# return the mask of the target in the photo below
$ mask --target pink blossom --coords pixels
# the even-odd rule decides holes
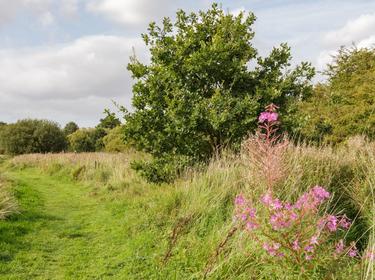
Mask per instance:
[[[336,216],[332,215],[328,215],[326,219],[326,226],[330,232],[335,232],[337,229],[338,224],[338,220]]]
[[[268,253],[272,256],[283,256],[283,254],[277,251],[280,249],[281,245],[281,244],[273,242],[275,243],[271,244],[271,245],[265,242],[263,245],[263,247],[267,252]]]
[[[293,241],[292,244],[292,249],[296,251],[298,251],[300,248],[298,239],[297,239]]]
[[[313,259],[313,256],[311,255],[307,255],[306,254],[305,259],[309,261]]]
[[[319,244],[318,241],[318,236],[315,235],[311,237],[310,242],[311,245],[318,245]]]
[[[336,244],[335,253],[337,254],[341,254],[343,252],[344,248],[344,243],[343,239],[340,239],[338,243]]]
[[[350,220],[345,216],[347,215],[343,215],[339,221],[339,226],[343,228],[344,229],[349,229],[349,228],[351,224]]]
[[[371,261],[375,260],[375,254],[373,250],[367,250],[363,257],[368,260]]]
[[[237,196],[236,196],[235,200],[235,204],[238,205],[243,205],[245,202],[245,200],[242,194],[241,194]]]
[[[273,200],[272,196],[270,192],[268,192],[262,196],[261,201],[264,205],[269,206],[273,201]]]
[[[329,198],[330,197],[330,193],[323,188],[324,187],[318,186],[314,186],[316,187],[313,187],[312,191],[311,191],[314,196],[319,203],[323,202],[324,200]]]
[[[351,257],[356,257],[358,254],[358,250],[355,245],[355,242],[351,242],[351,246],[348,252],[348,255]]]
[[[307,246],[303,249],[307,252],[313,252],[314,251],[314,247],[310,245]]]
[[[246,224],[246,229],[250,231],[257,229],[259,226],[258,224],[252,221],[248,221]]]
[[[278,117],[278,113],[274,112],[261,112],[259,116],[259,122],[263,123],[263,122],[267,121],[268,122],[273,122],[277,121]]]

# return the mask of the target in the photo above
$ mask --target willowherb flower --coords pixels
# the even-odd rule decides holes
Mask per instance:
[[[351,225],[351,224],[350,220],[345,216],[347,215],[343,215],[342,217],[341,215],[339,222],[339,226],[343,228],[344,229],[349,229]]]
[[[339,255],[340,254],[344,251],[344,243],[343,239],[340,239],[338,243],[336,245],[335,250],[335,254]]]
[[[348,254],[350,257],[354,257],[358,256],[358,249],[356,247],[355,242],[351,242],[349,252],[348,250]]]
[[[365,259],[369,261],[371,261],[375,260],[375,254],[373,250],[367,249],[364,254],[363,257]]]
[[[298,251],[300,249],[299,240],[297,239],[293,241],[292,244],[292,249],[296,251]]]
[[[269,122],[274,122],[278,120],[278,113],[274,112],[263,112],[259,115],[259,119],[258,119],[260,123],[262,123],[266,121]]]
[[[313,245],[319,245],[318,238],[318,236],[317,235],[313,235],[310,240],[310,244]]]
[[[235,204],[238,205],[243,205],[245,203],[245,199],[244,199],[243,195],[239,194],[241,195],[236,196],[235,200]]]
[[[263,249],[267,251],[267,253],[271,255],[272,256],[277,256],[281,257],[285,255],[279,251],[281,244],[279,243],[274,242],[271,244],[270,244],[266,242],[263,245]]]

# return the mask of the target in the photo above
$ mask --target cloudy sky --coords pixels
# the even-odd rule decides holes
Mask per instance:
[[[175,0],[0,0],[0,121],[11,122],[21,118],[47,118],[58,122],[63,125],[72,119],[82,126],[94,126],[101,116],[104,108],[112,108],[112,100],[130,108],[132,82],[126,67],[133,47],[138,57],[147,61],[147,52],[140,39],[140,34],[146,31],[147,25],[150,21],[157,21],[164,16],[173,16],[175,11],[180,8],[189,11],[195,11],[209,7],[212,2],[207,0],[185,1]],[[323,68],[337,48],[342,45],[349,45],[354,42],[361,47],[372,46],[375,42],[375,0],[369,0],[249,0],[245,1],[228,0],[220,2],[225,10],[235,13],[241,10],[252,10],[258,18],[255,26],[256,36],[254,43],[262,54],[267,54],[272,47],[287,41],[292,48],[294,62],[311,61],[318,70]]]

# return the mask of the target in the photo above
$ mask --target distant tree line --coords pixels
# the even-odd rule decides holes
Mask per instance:
[[[7,124],[0,121],[0,154],[9,154],[14,155],[30,153],[52,153],[66,151],[81,152],[108,151],[113,152],[118,151],[122,151],[126,148],[122,140],[122,126],[120,121],[115,114],[105,109],[105,117],[101,119],[98,125],[94,128],[79,128],[75,122],[70,122],[66,124],[64,128],[61,128],[58,123],[48,120],[28,119],[20,120],[15,123]]]

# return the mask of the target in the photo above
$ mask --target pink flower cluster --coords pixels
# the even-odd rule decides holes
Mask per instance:
[[[309,261],[315,257],[318,247],[328,240],[329,235],[340,229],[348,230],[351,224],[350,220],[345,215],[338,216],[327,214],[321,216],[318,211],[320,206],[330,198],[330,193],[321,186],[316,186],[302,195],[294,204],[285,202],[273,197],[272,192],[267,192],[261,197],[260,202],[264,207],[258,211],[249,200],[242,195],[237,196],[235,200],[235,220],[239,222],[251,235],[256,240],[263,243],[263,247],[269,255],[273,256],[282,257],[289,253],[297,258],[298,262],[302,259]],[[339,255],[346,250],[347,255],[351,257],[355,257],[359,254],[353,242],[347,249],[342,239],[336,246],[334,255]]]
[[[278,120],[278,113],[274,112],[269,112],[265,111],[267,112],[261,112],[260,116],[259,117],[259,122],[262,123],[266,121],[269,122],[274,122]]]
[[[346,247],[344,243],[343,239],[340,239],[338,243],[336,245],[334,254],[335,258],[336,258],[345,253],[347,253],[348,256],[353,258],[359,255],[358,250],[356,247],[355,242],[351,242],[350,246]]]

